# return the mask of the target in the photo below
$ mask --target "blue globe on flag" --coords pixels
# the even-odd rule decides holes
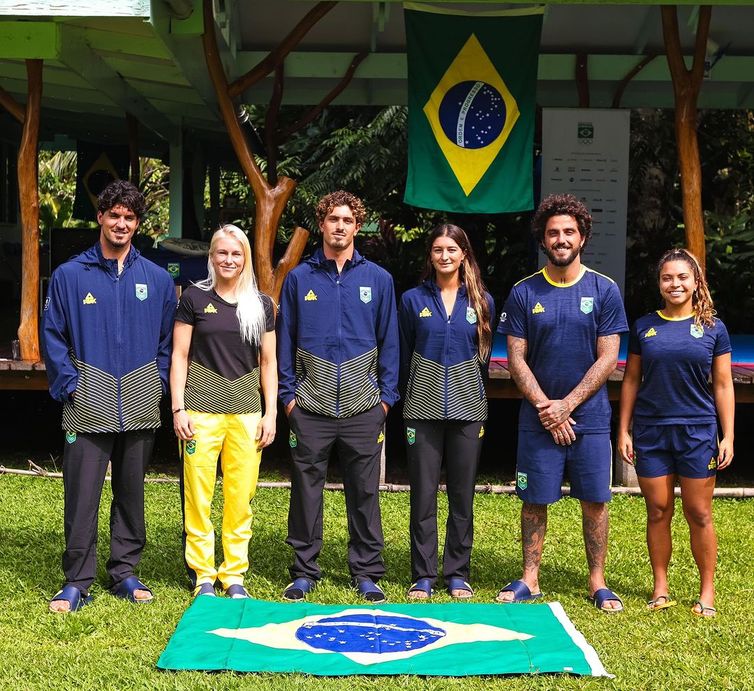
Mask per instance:
[[[443,132],[451,142],[464,149],[480,149],[489,145],[497,139],[503,130],[506,120],[506,106],[502,95],[496,88],[485,81],[461,81],[448,89],[441,101],[438,115]]]
[[[421,649],[436,642],[446,636],[446,632],[442,629],[418,618],[377,613],[352,613],[338,616],[324,617],[304,623],[296,632],[296,638],[313,648],[341,653],[394,653]]]

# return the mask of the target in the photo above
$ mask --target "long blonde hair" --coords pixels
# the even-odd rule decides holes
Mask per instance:
[[[684,248],[675,248],[665,252],[658,262],[657,269],[658,282],[664,264],[671,261],[684,261],[692,269],[697,286],[692,296],[692,305],[694,309],[694,323],[697,327],[706,326],[711,328],[714,324],[714,317],[716,313],[704,272],[697,258],[688,250]]]
[[[212,260],[212,255],[220,239],[227,237],[234,239],[241,245],[244,258],[244,265],[238,277],[236,287],[236,314],[239,322],[241,338],[249,344],[259,346],[265,329],[265,310],[254,276],[250,245],[246,234],[235,225],[228,224],[223,226],[214,233],[211,239],[208,260],[208,278],[195,284],[199,288],[206,291],[214,289],[218,280]]]

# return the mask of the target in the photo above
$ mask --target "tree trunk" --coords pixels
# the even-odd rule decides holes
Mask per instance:
[[[253,241],[254,267],[257,278],[259,290],[269,295],[277,302],[285,275],[297,264],[305,247],[309,232],[302,228],[296,228],[282,259],[273,268],[272,257],[274,244],[281,217],[286,205],[296,186],[295,181],[285,176],[278,177],[275,186],[268,184],[255,161],[250,147],[241,128],[229,90],[228,82],[217,49],[211,0],[203,0],[204,26],[203,44],[208,70],[214,86],[219,106],[231,143],[244,173],[253,191],[256,203],[254,235]]]
[[[697,135],[697,113],[696,100],[694,96],[676,101],[675,118],[675,128],[681,179],[682,199],[686,246],[699,260],[701,267],[705,268],[706,258],[705,234],[701,196],[701,167]]]
[[[692,68],[686,69],[678,31],[677,10],[676,6],[662,6],[661,11],[665,48],[673,85],[675,101],[675,127],[681,182],[686,243],[687,248],[697,257],[703,269],[706,263],[705,233],[701,196],[701,171],[697,135],[697,101],[704,74],[704,60],[711,17],[711,7],[700,6]]]
[[[28,84],[28,93],[21,142],[18,155],[18,179],[22,235],[22,281],[19,334],[21,360],[36,362],[40,360],[39,336],[39,210],[38,187],[38,142],[42,87],[42,60],[26,60]]]

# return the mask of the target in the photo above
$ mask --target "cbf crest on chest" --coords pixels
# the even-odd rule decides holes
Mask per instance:
[[[371,287],[360,286],[359,290],[360,300],[366,304],[372,301],[372,291]]]
[[[582,313],[587,314],[592,313],[594,304],[594,297],[582,297],[580,304],[580,309]]]
[[[147,284],[135,283],[135,294],[138,300],[143,301],[147,299],[148,295],[148,288]]]

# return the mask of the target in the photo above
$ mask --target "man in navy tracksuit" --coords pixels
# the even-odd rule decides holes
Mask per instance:
[[[124,181],[114,181],[99,195],[97,219],[101,227],[99,243],[63,264],[53,273],[44,307],[43,329],[47,372],[51,397],[63,403],[63,427],[66,432],[63,457],[65,504],[64,512],[66,547],[63,557],[64,586],[50,601],[50,612],[75,612],[90,601],[89,589],[96,576],[97,515],[108,462],[112,463],[112,486],[110,559],[107,564],[113,594],[139,603],[152,600],[152,592],[133,575],[146,541],[144,514],[144,474],[153,446],[155,428],[160,426],[159,402],[167,387],[173,321],[176,307],[175,289],[168,273],[140,255],[130,244],[146,205],[136,186]]]
[[[294,562],[289,570],[293,581],[282,594],[285,600],[304,600],[321,576],[317,561],[322,545],[322,505],[328,458],[335,445],[343,471],[349,535],[348,562],[354,585],[367,602],[384,602],[385,595],[376,583],[385,571],[381,555],[384,544],[379,507],[379,474],[384,422],[388,410],[398,399],[399,346],[393,281],[389,273],[356,253],[353,242],[366,214],[362,202],[349,192],[339,191],[325,196],[317,205],[317,217],[323,237],[323,247],[289,274],[283,286],[277,329],[280,398],[288,415],[291,431],[289,442],[293,464],[287,543],[294,549]]]

